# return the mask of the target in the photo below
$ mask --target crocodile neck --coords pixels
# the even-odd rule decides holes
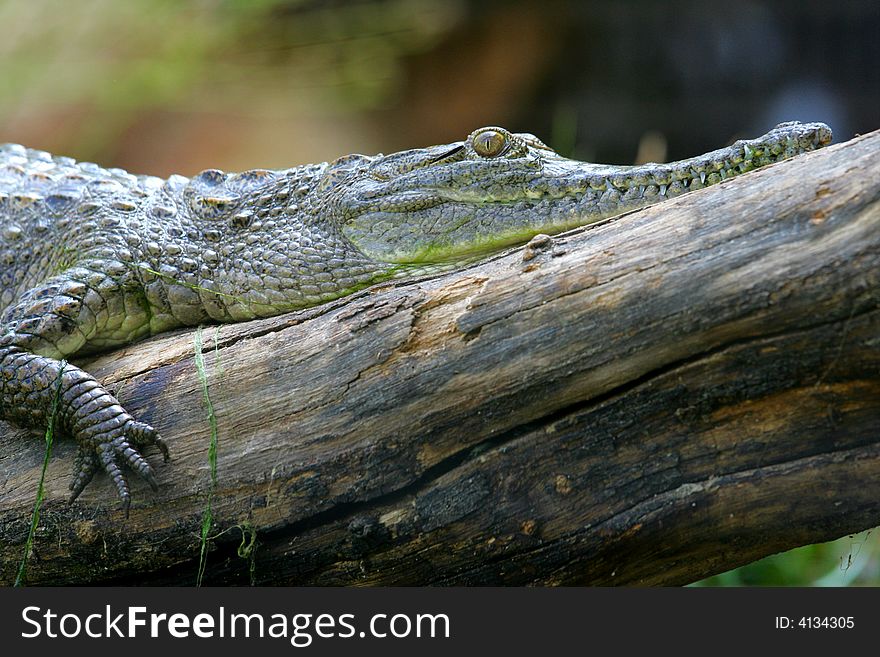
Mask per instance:
[[[216,321],[235,321],[270,316],[336,299],[387,277],[393,266],[367,258],[348,243],[332,221],[326,221],[318,205],[322,199],[315,192],[328,165],[318,163],[280,171],[253,170],[231,175],[217,170],[204,171],[190,180],[172,177],[156,193],[145,200],[142,216],[159,218],[163,240],[148,244],[141,254],[140,278],[145,285],[160,284],[203,308],[208,317]],[[154,326],[153,333],[165,329]]]

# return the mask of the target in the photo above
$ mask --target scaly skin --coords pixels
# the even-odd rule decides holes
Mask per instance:
[[[9,145],[0,146],[0,418],[37,428],[47,426],[56,393],[60,393],[56,427],[80,444],[71,488],[73,500],[101,468],[113,478],[127,514],[131,498],[123,468],[129,466],[156,488],[153,471],[140,451],[155,444],[167,458],[167,447],[153,427],[135,420],[93,376],[61,359],[126,344],[177,327],[264,317],[326,302],[385,279],[411,277],[432,269],[446,269],[485,253],[525,241],[537,233],[555,233],[687,192],[829,143],[832,131],[822,123],[780,125],[766,135],[686,161],[630,167],[589,164],[561,157],[533,136],[492,128],[479,129],[462,142],[371,157],[352,154],[328,164],[308,165],[281,171],[256,170],[232,175],[210,169],[189,180],[176,175],[164,181]]]

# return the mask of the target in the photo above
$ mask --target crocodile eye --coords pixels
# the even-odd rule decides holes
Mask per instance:
[[[505,149],[507,145],[507,137],[502,133],[493,129],[485,129],[474,134],[471,141],[475,152],[480,156],[489,158],[494,157],[502,153]]]

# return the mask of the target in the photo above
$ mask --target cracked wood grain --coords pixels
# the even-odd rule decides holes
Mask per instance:
[[[257,531],[253,582],[274,584],[682,584],[793,546],[830,539],[880,523],[880,136],[876,132],[661,204],[511,252],[447,275],[410,284],[387,284],[309,311],[205,331],[205,366],[219,428],[218,478],[213,507],[216,525],[204,581],[218,584],[251,582],[250,563],[235,554],[243,531]],[[207,452],[210,433],[192,355],[193,333],[182,330],[85,363],[137,416],[159,428],[172,448],[169,464],[151,454],[161,485],[158,495],[135,483],[131,518],[123,521],[109,482],[95,482],[72,507],[65,502],[73,445],[57,442],[28,580],[31,584],[108,583],[189,584],[195,580],[200,519],[209,483]],[[42,457],[40,441],[22,430],[0,423],[0,582],[11,583],[23,544]]]

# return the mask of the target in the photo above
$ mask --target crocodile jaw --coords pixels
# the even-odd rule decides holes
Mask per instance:
[[[701,156],[666,164],[631,166],[600,165],[563,158],[529,135],[510,135],[521,147],[514,158],[481,159],[467,149],[467,142],[395,154],[394,164],[404,170],[396,175],[381,157],[368,163],[346,183],[344,198],[340,201],[342,230],[346,237],[367,256],[378,261],[405,264],[462,260],[479,253],[523,242],[538,233],[552,234],[681,195],[830,143],[832,131],[822,123],[786,123],[756,139],[746,140]],[[450,162],[438,157],[447,152],[455,154]]]

